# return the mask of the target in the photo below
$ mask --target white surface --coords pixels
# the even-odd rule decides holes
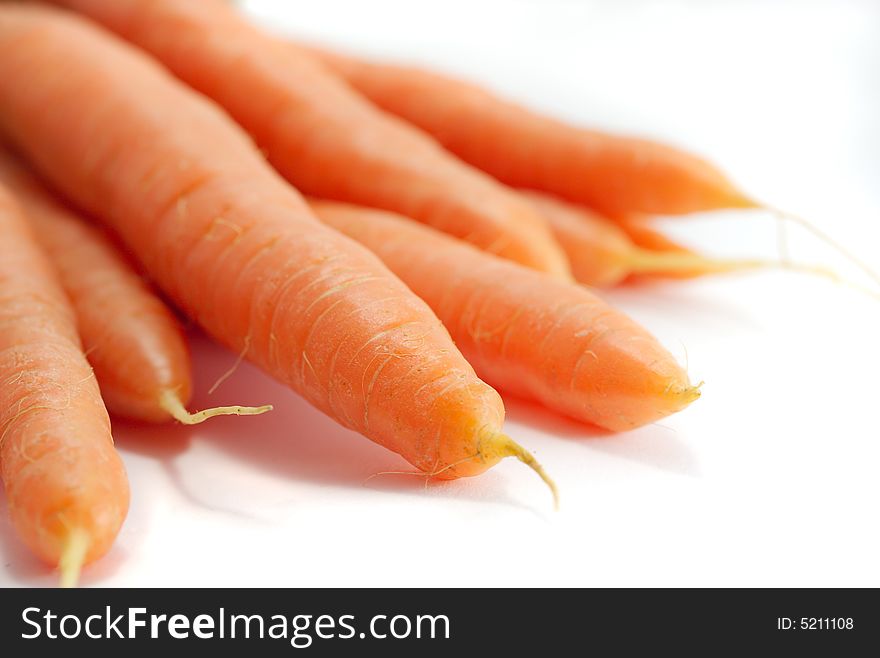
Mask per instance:
[[[505,463],[480,478],[425,487],[420,477],[371,474],[408,468],[396,456],[335,425],[247,365],[210,398],[203,393],[235,357],[196,337],[197,404],[272,402],[278,410],[262,418],[220,419],[199,428],[114,426],[134,490],[131,513],[114,551],[85,575],[90,585],[375,586],[655,585],[880,586],[878,518],[880,303],[828,283],[779,272],[618,291],[611,298],[651,328],[677,355],[687,353],[693,378],[706,380],[703,399],[663,424],[608,437],[522,403],[509,402],[509,432],[534,451],[556,478],[562,493],[562,510],[555,514],[541,482],[516,462]],[[758,197],[808,216],[880,267],[880,65],[880,4],[873,2],[690,2],[482,1],[303,0],[245,3],[257,16],[293,33],[362,51],[420,61],[485,82],[524,102],[579,122],[662,137],[710,156]],[[668,222],[677,233],[715,252],[773,254],[773,222],[741,215]],[[0,585],[51,585],[55,577],[20,548],[5,520],[0,528]],[[819,259],[827,252],[807,238],[791,240],[796,255]]]

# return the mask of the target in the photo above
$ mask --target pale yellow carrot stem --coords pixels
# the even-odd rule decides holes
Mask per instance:
[[[160,403],[161,407],[180,423],[190,425],[198,424],[212,417],[226,415],[260,415],[273,409],[273,405],[265,405],[257,407],[252,407],[235,405],[210,408],[193,413],[188,412],[174,390],[166,390],[161,393]]]

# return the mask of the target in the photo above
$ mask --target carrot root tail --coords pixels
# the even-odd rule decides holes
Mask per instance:
[[[780,262],[762,259],[740,259],[714,258],[693,253],[679,252],[656,252],[640,248],[632,256],[628,264],[633,274],[646,274],[694,272],[706,274],[726,273],[756,269],[779,268],[816,275],[839,282],[841,278],[835,272],[822,266],[794,263],[787,260]]]
[[[68,535],[64,543],[58,565],[60,575],[59,584],[60,588],[72,588],[76,587],[89,548],[90,538],[86,531],[75,527]]]
[[[693,253],[681,252],[652,251],[645,249],[637,249],[626,262],[633,274],[671,274],[687,272],[693,272],[701,274],[724,273],[773,266],[771,262],[753,259],[727,259],[713,258]]]
[[[771,206],[759,205],[763,209],[767,210],[779,219],[792,222],[803,228],[836,251],[877,283],[880,284],[880,273],[846,247],[808,220],[798,215],[780,210]]]
[[[514,457],[534,471],[544,482],[550,488],[554,501],[554,509],[558,510],[560,503],[559,491],[555,482],[536,459],[532,454],[507,435],[502,433],[497,435],[499,452],[502,457]]]
[[[216,416],[233,415],[241,416],[246,415],[259,415],[272,410],[273,405],[266,405],[254,407],[241,406],[237,405],[216,407],[202,410],[194,413],[187,411],[176,392],[167,390],[162,393],[160,400],[160,406],[176,420],[182,424],[193,425],[201,423],[208,419]]]
[[[880,299],[880,292],[843,277],[832,269],[824,266],[792,262],[786,252],[779,261],[760,259],[733,259],[713,258],[696,254],[672,252],[652,252],[648,250],[641,250],[628,261],[632,274],[662,274],[691,273],[695,276],[740,272],[759,269],[778,269],[820,277],[876,299]],[[863,269],[872,276],[876,276],[865,265]]]

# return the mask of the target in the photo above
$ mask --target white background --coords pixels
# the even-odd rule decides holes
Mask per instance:
[[[138,426],[117,422],[114,432],[128,468],[133,492],[131,513],[112,553],[85,572],[84,584],[118,586],[458,586],[577,585],[880,586],[878,512],[880,369],[880,302],[806,275],[764,273],[614,291],[609,297],[653,330],[705,385],[703,398],[680,415],[631,433],[607,436],[511,399],[508,432],[534,451],[556,478],[562,493],[562,510],[554,514],[548,493],[532,473],[511,461],[476,479],[427,486],[417,476],[370,475],[409,468],[396,456],[339,427],[246,364],[210,398],[204,391],[236,358],[194,334],[197,405],[274,402],[277,411],[260,418],[219,419],[198,428]],[[281,31],[367,53],[420,62],[491,85],[512,98],[573,121],[662,138],[710,157],[757,197],[809,217],[880,268],[880,2],[608,2],[533,0],[333,0],[285,2],[264,0],[244,3],[255,15]],[[663,221],[675,234],[714,253],[775,256],[775,224],[764,214],[732,213]],[[0,585],[47,585],[56,577],[19,546],[4,515],[0,524]],[[830,252],[793,230],[792,249],[802,260],[825,260]]]

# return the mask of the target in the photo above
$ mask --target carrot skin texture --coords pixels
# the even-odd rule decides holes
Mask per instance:
[[[93,561],[108,552],[128,512],[129,492],[124,466],[113,446],[109,420],[93,375],[80,347],[73,313],[48,261],[39,249],[22,213],[7,190],[0,187],[0,338],[0,468],[14,528],[27,546],[41,559],[52,565],[58,565],[70,532],[78,529],[89,535],[85,562]]]
[[[331,417],[396,452],[423,471],[447,478],[479,474],[510,453],[499,452],[496,440],[505,413],[498,393],[478,379],[432,311],[363,247],[318,222],[297,192],[274,172],[244,133],[215,105],[172,78],[150,58],[70,14],[40,6],[0,5],[0,128],[43,175],[73,201],[114,230],[170,298],[220,342],[253,361]]]
[[[36,236],[58,271],[60,280],[76,313],[78,330],[89,361],[93,366],[107,409],[115,415],[151,422],[168,421],[170,414],[159,405],[162,391],[171,390],[185,403],[189,400],[192,388],[189,354],[182,328],[174,315],[132,268],[109,237],[96,227],[89,224],[62,203],[27,169],[25,164],[8,151],[0,149],[0,182],[15,190],[17,200],[24,209]]]
[[[542,274],[492,256],[442,234],[391,213],[325,201],[312,201],[312,208],[322,220],[370,248],[421,297],[426,300],[449,329],[455,341],[481,377],[499,389],[534,400],[574,418],[617,431],[633,429],[679,411],[699,396],[698,388],[690,385],[686,373],[654,338],[626,316],[612,308],[582,286],[555,281]]]
[[[480,87],[418,69],[368,61],[316,49],[307,49],[331,69],[345,78],[353,87],[383,109],[406,120],[435,137],[447,150],[509,185],[542,190],[595,209],[615,219],[635,213],[652,214],[679,214],[723,208],[755,208],[755,203],[743,195],[718,169],[699,157],[659,142],[578,128],[503,100]]]
[[[249,24],[222,0],[181,1],[175,0],[58,0],[54,3],[78,10],[150,52],[188,84],[217,101],[252,135],[276,168],[304,193],[399,211],[500,255],[563,278],[571,278],[564,254],[543,222],[531,209],[484,173],[454,159],[432,139],[407,124],[378,110],[308,55],[297,53],[286,43],[270,37]]]

